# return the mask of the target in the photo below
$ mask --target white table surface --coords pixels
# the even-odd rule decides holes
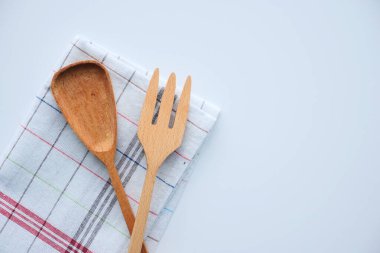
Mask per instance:
[[[203,153],[195,165],[196,169],[181,202],[159,247],[158,253],[231,252],[351,253],[380,252],[380,2],[376,0],[306,1],[191,1],[187,3],[176,1],[67,1],[26,1],[0,0],[0,150],[4,149],[27,112],[42,84],[72,38],[77,34],[82,34],[108,48],[151,69],[159,65],[164,76],[174,70],[182,81],[189,72],[193,77],[193,91],[222,107],[222,112],[215,128],[203,149]]]

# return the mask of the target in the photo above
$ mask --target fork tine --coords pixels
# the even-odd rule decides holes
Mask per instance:
[[[173,128],[174,129],[180,133],[180,140],[182,140],[182,137],[185,129],[187,118],[190,100],[191,86],[191,76],[188,76],[186,80],[185,85],[182,91],[182,92],[177,109],[176,115],[174,123]]]
[[[176,77],[174,73],[171,73],[166,85],[164,93],[162,97],[157,122],[158,125],[163,125],[167,127],[169,126],[169,122],[171,114],[173,108],[174,98],[176,86]]]
[[[141,113],[139,125],[145,124],[149,124],[150,125],[152,121],[157,97],[158,90],[159,76],[159,70],[160,69],[156,68],[152,76],[148,89],[146,93],[145,101]]]

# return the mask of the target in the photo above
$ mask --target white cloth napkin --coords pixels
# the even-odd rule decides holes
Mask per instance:
[[[0,252],[33,252],[38,253],[57,252],[126,252],[130,237],[108,176],[107,170],[84,146],[73,132],[60,111],[49,89],[51,76],[41,94],[37,97],[32,111],[25,123],[20,126],[20,131],[0,162]],[[140,111],[145,97],[145,93],[150,79],[150,73],[120,57],[85,39],[75,38],[62,60],[53,72],[64,66],[80,60],[92,59],[101,62],[108,70],[112,79],[117,106],[118,134],[117,153],[115,161],[134,211],[136,214],[146,171],[146,162],[143,151],[136,134]],[[189,166],[197,155],[200,147],[215,123],[220,109],[193,94],[183,145],[166,160],[159,170],[156,182],[149,216],[145,242],[152,253],[162,237],[185,186],[191,171]]]

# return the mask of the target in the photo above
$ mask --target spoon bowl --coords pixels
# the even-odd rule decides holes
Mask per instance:
[[[114,96],[109,75],[105,68],[96,62],[86,61],[67,66],[60,71],[53,79],[51,88],[54,96],[65,117],[74,131],[91,152],[92,152],[101,160],[105,162],[103,153],[111,152],[115,149],[116,145],[117,128],[116,123],[116,109]]]

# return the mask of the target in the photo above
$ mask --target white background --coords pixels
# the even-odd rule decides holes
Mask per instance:
[[[195,165],[196,169],[171,223],[158,249],[158,253],[231,252],[351,253],[380,252],[380,0],[276,1],[157,1],[43,1],[39,0],[29,1],[0,0],[0,150],[4,150],[34,101],[34,97],[68,44],[75,35],[81,34],[115,52],[151,69],[158,66],[165,75],[174,70],[182,81],[189,72],[193,77],[193,91],[222,107],[222,112],[215,128],[203,149],[203,153]]]

